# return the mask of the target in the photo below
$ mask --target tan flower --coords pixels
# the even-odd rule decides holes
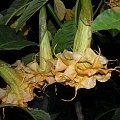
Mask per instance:
[[[34,61],[30,63],[25,66],[19,59],[13,66],[13,67],[15,71],[13,72],[17,75],[16,76],[12,75],[9,71],[9,80],[11,77],[11,81],[9,81],[13,84],[10,84],[8,83],[7,87],[3,89],[1,87],[0,92],[0,98],[2,101],[2,103],[8,104],[12,104],[19,105],[23,107],[25,107],[27,106],[27,102],[32,100],[36,96],[34,92],[34,88],[38,88],[42,89],[42,86],[43,88],[45,83],[47,84],[51,84],[55,82],[55,79],[51,72],[47,73],[46,73],[40,70],[38,63],[35,61]]]
[[[109,80],[111,76],[111,72],[117,69],[107,68],[108,60],[99,53],[95,53],[91,48],[89,48],[83,53],[77,52],[73,52],[65,50],[63,53],[58,53],[55,58],[50,60],[46,61],[46,67],[45,71],[41,70],[38,64],[35,60],[25,66],[20,60],[16,61],[16,62],[13,66],[15,73],[20,77],[16,79],[18,80],[19,78],[19,82],[15,82],[15,86],[9,86],[9,85],[5,88],[4,89],[0,88],[0,98],[4,104],[5,103],[15,104],[17,105],[26,106],[28,101],[30,101],[34,98],[35,94],[34,91],[33,93],[34,88],[38,88],[42,89],[46,84],[48,85],[52,84],[56,82],[60,83],[64,85],[68,85],[75,88],[76,91],[75,94],[76,95],[78,89],[82,88],[89,89],[90,89],[96,86],[96,82],[97,80],[100,82],[105,82]],[[14,78],[15,77],[11,78],[14,79]]]
[[[74,87],[77,89],[84,88],[88,89],[92,88],[96,86],[96,80],[98,80],[100,82],[105,82],[110,79],[111,75],[111,72],[116,69],[108,69],[107,66],[108,60],[99,53],[98,54],[94,52],[91,48],[89,48],[83,53],[73,52],[65,50],[63,53],[59,53],[56,55],[57,59],[53,68],[52,71],[55,76],[56,81],[65,85],[70,85],[68,86]]]

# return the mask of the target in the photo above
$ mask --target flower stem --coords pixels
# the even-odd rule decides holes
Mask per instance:
[[[91,24],[92,20],[92,7],[91,0],[82,0],[80,1],[81,3],[81,8],[78,24],[78,28],[75,36],[73,48],[73,51],[82,52],[83,52],[88,48],[90,47],[92,36]]]
[[[51,14],[55,20],[56,22],[59,26],[61,29],[62,23],[61,22],[55,13],[51,5],[50,4],[49,2],[47,5],[47,7],[49,10]]]

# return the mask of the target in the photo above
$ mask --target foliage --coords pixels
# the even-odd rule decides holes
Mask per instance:
[[[54,39],[52,43],[53,51],[55,48],[55,53],[58,53],[64,51],[64,49],[71,50],[73,46],[74,34],[75,36],[76,28],[73,20],[69,20],[71,21],[68,21],[63,24],[61,29],[59,29],[55,35]]]
[[[55,11],[57,15],[60,20],[63,20],[66,12],[66,9],[64,3],[60,0],[54,0],[54,5]]]
[[[16,31],[15,30],[8,27],[9,26],[1,25],[0,28],[0,50],[19,50],[25,47],[30,46],[37,45],[35,42],[29,41],[20,33],[16,34]]]
[[[120,17],[120,11],[115,11],[111,9],[108,9],[106,10],[98,16],[97,17],[92,24],[93,31],[94,30],[102,30],[115,29],[120,30],[120,19],[119,21]]]
[[[73,106],[76,101],[81,101],[83,107],[82,109],[85,120],[99,120],[108,119],[119,120],[120,116],[119,99],[120,99],[119,78],[118,74],[114,71],[113,76],[115,73],[115,78],[111,78],[109,82],[102,84],[96,82],[97,77],[101,81],[107,81],[110,77],[112,73],[108,75],[106,71],[110,71],[115,70],[118,71],[118,68],[113,66],[119,65],[119,60],[111,67],[114,69],[107,69],[107,63],[110,61],[101,56],[101,52],[106,55],[109,59],[119,59],[119,55],[115,50],[116,56],[111,55],[109,51],[109,45],[112,49],[113,45],[120,45],[120,41],[118,40],[120,32],[120,21],[119,0],[116,8],[110,8],[114,2],[110,0],[107,4],[101,0],[99,4],[93,1],[92,2],[94,7],[93,12],[98,15],[92,20],[88,18],[91,17],[83,12],[90,8],[82,8],[79,0],[75,1],[75,5],[72,5],[72,8],[67,9],[67,5],[64,4],[64,1],[58,0],[51,1],[49,0],[14,0],[10,6],[2,11],[0,11],[0,52],[8,52],[5,56],[9,56],[9,52],[12,51],[15,52],[16,50],[20,52],[26,50],[30,51],[29,47],[33,48],[36,47],[37,49],[37,55],[35,50],[28,54],[28,51],[22,58],[22,63],[21,60],[16,68],[17,63],[10,65],[10,67],[8,63],[6,68],[3,67],[7,64],[1,61],[0,70],[4,69],[4,72],[0,72],[2,78],[5,72],[10,74],[3,78],[7,79],[7,77],[14,79],[15,74],[11,74],[12,69],[10,68],[15,68],[15,72],[19,72],[18,79],[13,80],[16,86],[13,90],[9,85],[10,80],[6,80],[8,85],[6,88],[6,83],[2,83],[5,89],[1,89],[1,95],[3,91],[6,96],[5,90],[9,91],[11,89],[11,90],[8,94],[13,94],[9,97],[13,104],[17,102],[15,94],[20,96],[15,90],[20,90],[23,98],[25,97],[23,92],[28,88],[31,87],[30,92],[32,97],[34,97],[33,93],[37,94],[35,98],[28,102],[28,108],[21,107],[12,105],[1,104],[1,109],[4,108],[10,107],[10,109],[14,108],[19,111],[18,109],[22,110],[24,114],[29,114],[28,119],[41,120],[59,120],[68,119],[72,120],[77,119],[76,112],[74,115],[75,110]],[[68,50],[74,51],[73,49],[74,39],[78,29],[81,23],[85,25],[85,27],[90,27],[92,24],[92,32],[93,38],[91,46],[95,49],[99,47],[101,48],[99,50],[100,54],[93,53],[92,49],[90,49],[91,52],[85,53],[79,52],[79,56],[81,56],[82,61],[76,62],[76,51],[72,53],[67,51]],[[69,97],[68,93],[72,94],[71,90],[72,88],[62,86],[58,84],[58,88],[56,88],[54,84],[54,79],[50,72],[49,68],[49,64],[50,64],[55,75],[55,79],[59,81],[60,83],[65,85],[76,86],[76,83],[68,81],[67,75],[71,80],[73,77],[72,71],[76,73],[75,69],[79,70],[78,75],[79,77],[78,82],[82,78],[89,78],[90,82],[86,88],[86,81],[82,85],[78,84],[84,88],[90,89],[89,87],[94,89],[88,91],[87,93],[84,89],[80,94],[78,90],[77,98],[73,101],[69,103],[64,102],[59,99],[62,99],[61,94],[67,93],[63,96],[67,96],[65,99]],[[45,55],[47,51],[51,54],[50,59],[55,56],[56,57],[55,61],[49,62],[48,61],[46,72],[50,74],[45,74],[38,85],[36,78],[43,72],[40,67],[39,63],[43,65],[43,62],[40,62],[41,56],[42,55],[40,47],[43,49],[44,53],[41,59],[46,62],[50,55]],[[80,68],[76,69],[78,64],[84,68],[89,68],[88,72],[84,71],[84,75]],[[57,97],[53,91],[54,87],[55,87],[55,91],[61,91]],[[50,44],[52,50],[52,54],[48,49]],[[41,44],[43,39],[47,39],[48,41]],[[53,84],[49,86],[46,88],[46,83]],[[33,34],[37,39],[39,41],[35,41],[36,39],[32,38]],[[60,77],[60,74],[64,74],[64,79]],[[16,88],[24,86],[24,90]],[[21,97],[19,102],[24,104],[25,100],[21,101]],[[4,118],[4,112],[4,110],[0,116]],[[91,87],[89,86],[91,82],[95,84]],[[96,78],[94,83],[92,77],[93,79],[94,75]],[[37,16],[38,21],[33,19]],[[45,13],[43,7],[47,8]],[[91,69],[97,70],[94,72],[93,70],[91,73]],[[73,68],[67,71],[67,68]],[[36,21],[38,22],[38,24],[35,26]],[[87,33],[83,38],[87,37]],[[31,65],[35,64],[35,68]],[[60,67],[60,65],[64,67],[64,69]],[[105,80],[104,76],[108,76]],[[62,110],[65,107],[66,111]],[[93,88],[96,84],[98,85],[94,88]],[[86,18],[82,17],[86,15]],[[18,84],[15,80],[18,80]],[[33,91],[33,85],[35,89]],[[6,70],[8,67],[9,71]],[[72,63],[77,63],[71,65]],[[44,78],[46,80],[44,83]],[[70,104],[72,106],[70,109]],[[99,71],[100,77],[98,74]],[[43,13],[41,12],[43,9]],[[96,60],[92,59],[96,58]],[[5,115],[7,115],[6,111]],[[64,115],[68,114],[68,116]],[[25,30],[23,29],[28,28]],[[50,79],[49,81],[48,76]]]

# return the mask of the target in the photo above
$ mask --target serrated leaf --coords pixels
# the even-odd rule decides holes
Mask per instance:
[[[54,40],[53,41],[53,45],[52,43],[53,47],[52,45],[53,52],[54,50],[54,48],[56,53],[64,51],[64,49],[71,50],[73,46],[73,42],[76,30],[76,28],[75,24],[73,20],[70,21],[68,21],[63,24],[61,29],[59,29],[55,36]]]
[[[22,26],[23,28],[23,26],[30,17],[35,13],[37,12],[35,11],[37,11],[49,0],[33,0],[28,6],[24,12],[21,16],[19,20],[18,19],[18,24],[16,29],[19,30]]]
[[[99,30],[103,30],[114,29],[120,30],[120,11],[115,10],[117,11],[110,9],[105,10],[104,12],[97,16],[97,18],[93,21],[92,26],[93,31]]]
[[[64,16],[65,16],[66,10],[64,3],[60,0],[54,0],[54,8],[55,12],[60,20],[63,20]]]
[[[15,30],[14,30],[7,26],[1,25],[0,28],[0,50],[19,50],[23,48],[28,46],[37,45],[36,43],[29,41],[28,42],[24,36],[21,35],[23,34],[18,33],[20,34],[16,34]]]
[[[31,109],[30,112],[31,116],[36,120],[51,120],[50,115],[46,112],[42,110],[36,109]]]

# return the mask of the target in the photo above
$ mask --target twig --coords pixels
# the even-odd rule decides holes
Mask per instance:
[[[75,108],[78,119],[79,120],[84,120],[84,117],[82,113],[82,107],[80,103],[81,102],[76,102],[75,104]]]
[[[93,17],[95,17],[95,16],[102,5],[103,4],[103,0],[101,0],[98,6],[93,14]]]

